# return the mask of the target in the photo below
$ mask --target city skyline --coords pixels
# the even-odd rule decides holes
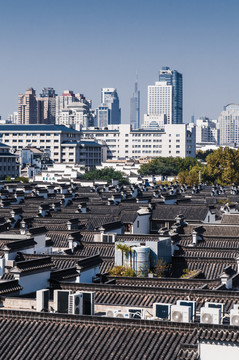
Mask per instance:
[[[7,116],[17,110],[17,96],[31,86],[38,91],[45,87],[53,87],[59,94],[65,89],[71,89],[85,94],[87,99],[92,99],[92,108],[96,109],[100,102],[100,89],[104,87],[117,87],[122,111],[122,123],[129,123],[130,115],[130,101],[136,70],[139,76],[139,86],[141,93],[141,123],[147,110],[147,86],[157,81],[160,68],[167,66],[176,69],[184,75],[184,122],[189,122],[193,114],[197,117],[205,115],[211,118],[218,118],[222,109],[229,103],[239,103],[239,84],[238,79],[239,67],[237,60],[239,51],[235,45],[239,31],[236,18],[239,7],[238,1],[232,0],[226,2],[218,0],[195,2],[170,0],[166,3],[162,1],[151,1],[148,5],[141,1],[132,0],[128,2],[113,3],[107,0],[100,3],[91,0],[86,3],[82,1],[69,1],[66,8],[62,0],[47,2],[43,0],[40,5],[27,0],[21,2],[14,0],[10,3],[2,2],[1,7],[0,21],[2,53],[1,55],[0,114],[4,120]],[[230,48],[230,57],[224,49]],[[167,16],[162,15],[170,13],[170,23]],[[225,16],[230,8],[230,17]],[[108,49],[104,42],[107,36]],[[222,76],[226,70],[227,76]]]

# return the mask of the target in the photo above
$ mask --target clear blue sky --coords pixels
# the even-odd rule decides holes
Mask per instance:
[[[184,121],[188,123],[192,114],[196,116],[207,115],[212,118],[217,118],[224,105],[233,102],[239,103],[239,0],[120,0],[0,0],[0,115],[5,119],[9,113],[17,110],[17,95],[31,86],[39,93],[43,87],[54,87],[60,95],[64,89],[71,89],[77,92],[84,93],[86,97],[93,100],[93,109],[99,105],[101,87],[117,87],[122,109],[122,122],[129,122],[129,101],[133,91],[136,71],[138,72],[141,95],[141,118],[147,107],[147,86],[157,81],[159,69],[163,66],[169,66],[183,73],[184,85]]]

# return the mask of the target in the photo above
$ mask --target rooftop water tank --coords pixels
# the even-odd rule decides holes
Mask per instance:
[[[150,248],[145,246],[141,246],[139,247],[135,246],[130,249],[132,249],[133,267],[133,268],[137,274],[142,273],[148,272],[148,271],[150,267]]]

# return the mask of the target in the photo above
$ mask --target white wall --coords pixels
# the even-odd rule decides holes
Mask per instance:
[[[19,284],[24,288],[20,291],[20,295],[26,294],[37,291],[38,290],[43,289],[48,287],[48,281],[50,277],[50,271],[44,271],[46,272],[36,273],[18,277],[18,275],[15,276],[15,279],[19,279]]]
[[[88,269],[84,271],[81,270],[80,273],[80,283],[92,283],[92,277],[96,276],[97,273],[99,273],[99,266],[96,266],[96,267]]]
[[[149,222],[150,216],[152,214],[147,214],[145,215],[138,215],[136,219],[133,224],[132,229],[132,233],[135,234],[149,234],[150,228],[150,220]]]
[[[218,342],[220,343],[200,343],[199,346],[200,360],[210,360],[208,359],[214,360],[212,359],[221,360],[229,359],[232,360],[238,360],[239,358],[239,345],[234,343],[222,343]]]

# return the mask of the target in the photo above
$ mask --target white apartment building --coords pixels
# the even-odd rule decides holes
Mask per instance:
[[[18,112],[13,112],[13,114],[9,114],[8,117],[8,123],[17,124],[18,122]]]
[[[64,163],[78,164],[84,166],[89,169],[95,168],[97,165],[101,165],[102,161],[105,161],[107,157],[107,152],[103,150],[105,146],[102,145],[93,141],[77,141],[73,142],[71,141],[66,141],[61,144],[61,162]]]
[[[195,131],[195,126],[188,129],[186,124],[181,124],[165,125],[164,129],[158,130],[132,130],[129,124],[121,124],[119,125],[110,125],[105,129],[90,128],[90,129],[81,131],[83,139],[93,139],[98,142],[105,143],[107,146],[107,158],[112,160],[132,158],[138,159],[144,157],[156,157],[160,156],[165,157],[183,157],[191,156],[195,157],[196,152]]]
[[[80,140],[80,133],[77,131],[69,128],[62,125],[37,125],[32,124],[30,125],[0,125],[0,136],[1,142],[7,145],[14,150],[20,150],[28,146],[32,146],[40,149],[41,150],[46,150],[50,151],[51,159],[56,162],[62,162],[61,147],[63,142],[68,140],[75,141]]]
[[[196,143],[197,147],[208,145],[218,145],[219,141],[219,134],[218,121],[216,120],[211,120],[207,118],[201,118],[196,120]]]
[[[232,146],[237,147],[239,146],[239,104],[230,104],[226,106],[225,106],[218,119],[220,132],[220,145]]]
[[[91,101],[87,100],[86,99],[83,94],[74,94],[74,92],[70,90],[65,90],[61,96],[56,96],[56,124],[62,125],[69,126],[79,131],[82,128],[86,128],[89,126],[94,126],[94,115],[91,109]]]
[[[168,124],[172,124],[172,93],[173,89],[172,85],[168,85],[166,81],[159,81],[152,85],[148,86],[148,103],[147,114],[150,115],[166,115]]]

